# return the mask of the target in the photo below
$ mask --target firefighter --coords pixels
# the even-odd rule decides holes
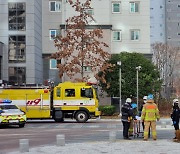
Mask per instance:
[[[135,117],[133,115],[133,110],[131,104],[132,101],[131,98],[127,98],[126,101],[126,102],[122,107],[121,109],[122,113],[121,119],[123,124],[123,135],[124,139],[131,140],[131,138],[129,138],[128,131],[130,127],[130,120]]]
[[[178,105],[179,103],[178,99],[174,99],[173,102],[173,110],[171,116],[171,120],[172,118],[173,125],[175,129],[175,133],[178,129],[179,131],[179,122],[180,114],[180,110]],[[177,137],[173,138],[176,139],[176,138]]]
[[[150,94],[147,96],[147,100],[146,104],[144,104],[142,111],[141,120],[144,121],[145,126],[144,131],[144,141],[147,141],[148,140],[148,136],[149,128],[151,128],[152,132],[153,141],[154,140],[158,139],[157,138],[156,129],[156,120],[158,120],[159,122],[160,117],[158,108],[156,104],[154,103],[153,96],[154,95]]]

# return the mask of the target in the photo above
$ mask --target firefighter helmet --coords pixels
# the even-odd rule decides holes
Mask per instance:
[[[179,103],[178,99],[173,99],[173,104],[178,103]]]
[[[147,96],[147,100],[153,100],[154,98],[152,94],[150,94]]]
[[[145,96],[144,95],[143,100],[147,100],[147,96]]]
[[[132,102],[131,98],[127,98],[126,101],[127,103],[131,103]]]

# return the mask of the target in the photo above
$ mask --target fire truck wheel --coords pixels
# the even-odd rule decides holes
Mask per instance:
[[[55,122],[63,122],[64,121],[63,116],[63,115],[62,111],[55,111],[55,117],[54,118]]]
[[[77,122],[82,123],[86,122],[88,119],[88,114],[84,111],[79,111],[75,114],[75,118]]]
[[[26,125],[24,124],[19,124],[19,127],[22,128]]]

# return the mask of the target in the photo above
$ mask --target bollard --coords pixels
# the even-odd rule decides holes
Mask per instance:
[[[65,135],[64,134],[60,134],[56,136],[57,146],[65,146]]]
[[[161,123],[161,128],[166,128],[166,123],[167,122],[163,121]]]
[[[110,131],[109,134],[109,141],[111,142],[115,142],[116,140],[116,132],[114,131]]]
[[[22,152],[29,152],[29,140],[27,139],[21,139],[19,140],[19,144],[20,152],[24,153]]]
[[[99,121],[100,119],[101,121],[101,117],[99,116],[95,119]]]

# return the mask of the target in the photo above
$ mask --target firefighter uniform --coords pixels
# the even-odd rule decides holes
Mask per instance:
[[[175,129],[175,133],[178,129],[179,131],[179,124],[180,114],[180,110],[178,105],[179,103],[178,99],[174,99],[173,102],[173,111],[171,115],[171,120],[172,118],[173,125]],[[176,138],[177,137],[173,138],[176,139]]]
[[[123,135],[124,139],[130,139],[129,136],[128,132],[130,127],[130,122],[134,116],[133,115],[133,110],[131,106],[131,100],[132,99],[128,98],[127,97],[126,102],[122,107],[121,109],[122,113],[121,119],[123,124]]]
[[[131,119],[130,122],[129,131],[128,129],[129,135],[129,136],[133,136],[133,119]]]
[[[156,128],[156,120],[159,120],[160,118],[159,111],[157,105],[154,103],[153,96],[151,93],[150,96],[149,94],[147,98],[147,102],[148,103],[144,104],[142,111],[141,120],[144,121],[145,126],[144,133],[144,138],[145,142],[148,138],[149,127],[150,129],[151,127],[152,132],[152,136],[155,141],[157,139]]]

